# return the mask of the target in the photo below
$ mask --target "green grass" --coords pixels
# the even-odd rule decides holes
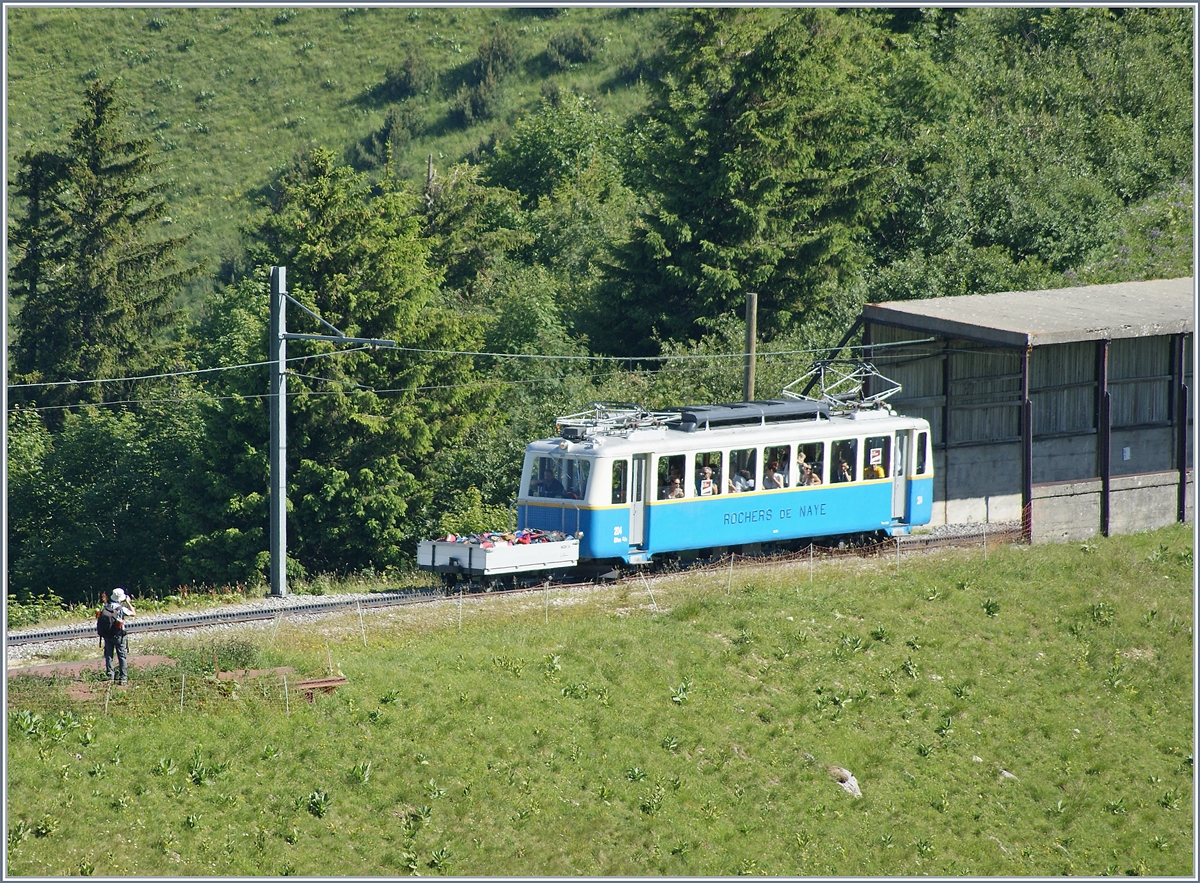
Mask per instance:
[[[84,85],[93,78],[122,78],[130,105],[128,123],[133,134],[154,139],[174,185],[168,195],[171,230],[196,231],[188,256],[213,273],[239,250],[238,227],[248,219],[255,200],[300,152],[320,145],[351,156],[355,144],[380,128],[393,101],[377,93],[389,66],[400,65],[411,52],[440,78],[427,93],[409,98],[422,125],[405,156],[396,157],[397,171],[414,183],[423,183],[429,153],[440,171],[460,160],[538,105],[546,89],[567,88],[594,96],[600,106],[620,119],[640,106],[645,94],[637,79],[639,60],[648,55],[659,10],[575,9],[547,18],[530,11],[497,9],[161,8],[11,8],[7,51],[8,99],[7,139],[10,165],[27,148],[47,149],[64,141],[79,114]],[[456,90],[468,73],[481,45],[499,26],[509,31],[519,66],[501,79],[493,115],[464,127],[448,119]],[[587,27],[604,41],[593,60],[564,71],[552,70],[543,61],[551,38]]]
[[[348,685],[310,704],[249,686],[179,712],[178,697],[152,678],[137,679],[106,717],[98,704],[72,706],[48,685],[9,712],[9,871],[15,875],[375,874],[910,875],[1188,874],[1193,870],[1193,650],[1191,529],[1179,528],[1073,545],[930,554],[903,560],[850,560],[821,566],[810,584],[807,564],[738,571],[727,591],[727,574],[685,574],[653,582],[653,599],[639,586],[506,599],[480,595],[458,603],[369,615],[364,646],[357,615],[327,620],[309,632],[294,622],[239,647],[247,665],[292,665],[309,675],[340,669]],[[200,683],[208,645],[138,637],[137,652],[170,650]],[[864,794],[856,800],[839,787],[826,765],[850,769]],[[43,718],[29,736],[31,711]]]

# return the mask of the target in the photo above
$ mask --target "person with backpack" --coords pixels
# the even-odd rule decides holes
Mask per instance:
[[[127,596],[123,588],[119,587],[113,590],[111,598],[97,614],[97,632],[103,644],[106,673],[110,681],[117,680],[122,687],[127,684],[127,664],[128,652],[127,637],[124,627],[125,618],[136,614],[131,604],[126,604]],[[117,661],[117,667],[114,672],[114,653]]]

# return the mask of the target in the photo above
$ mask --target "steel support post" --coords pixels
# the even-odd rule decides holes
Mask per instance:
[[[1111,438],[1111,394],[1108,388],[1109,358],[1109,342],[1106,338],[1097,341],[1096,364],[1097,386],[1097,459],[1098,473],[1101,480],[1100,513],[1100,534],[1106,537],[1110,535],[1111,512],[1111,479],[1112,467]]]
[[[871,348],[872,326],[868,323],[864,323],[863,329],[862,346],[862,360],[873,363],[873,352]],[[865,397],[871,395],[874,391],[872,382],[873,376],[869,374],[863,379],[862,394]]]
[[[1173,417],[1175,421],[1176,435],[1176,464],[1179,474],[1177,500],[1177,521],[1186,522],[1186,503],[1188,466],[1187,451],[1189,409],[1189,390],[1185,382],[1186,373],[1185,354],[1186,335],[1182,333],[1175,336],[1174,345],[1175,404]]]
[[[286,431],[287,427],[286,380],[286,267],[277,266],[271,268],[270,285],[270,325],[268,346],[271,369],[269,394],[270,408],[270,476],[269,495],[270,523],[270,583],[272,596],[282,597],[287,594],[286,571],[287,533],[286,516],[287,503],[286,486]]]
[[[1029,393],[1029,362],[1031,347],[1027,347],[1022,351],[1020,360],[1021,440],[1021,471],[1022,533],[1024,541],[1032,542],[1032,523],[1033,443],[1033,411]]]

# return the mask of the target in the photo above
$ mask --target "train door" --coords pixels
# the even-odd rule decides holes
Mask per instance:
[[[647,467],[648,454],[639,454],[632,457],[631,495],[629,517],[629,542],[631,548],[643,548],[645,539],[645,511]]]
[[[893,463],[893,479],[894,483],[893,494],[892,514],[893,520],[902,521],[907,521],[907,478],[909,466],[910,435],[909,431],[901,431],[896,433]]]

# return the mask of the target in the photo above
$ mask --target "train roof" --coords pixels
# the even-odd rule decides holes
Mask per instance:
[[[564,453],[614,455],[632,451],[680,451],[707,447],[733,447],[745,440],[745,444],[773,443],[830,437],[840,432],[852,435],[910,427],[925,421],[900,415],[886,407],[836,412],[826,403],[807,400],[766,400],[762,401],[689,406],[655,412],[598,409],[594,419],[582,414],[560,420],[560,436],[533,441],[527,448],[536,452],[560,451]]]

